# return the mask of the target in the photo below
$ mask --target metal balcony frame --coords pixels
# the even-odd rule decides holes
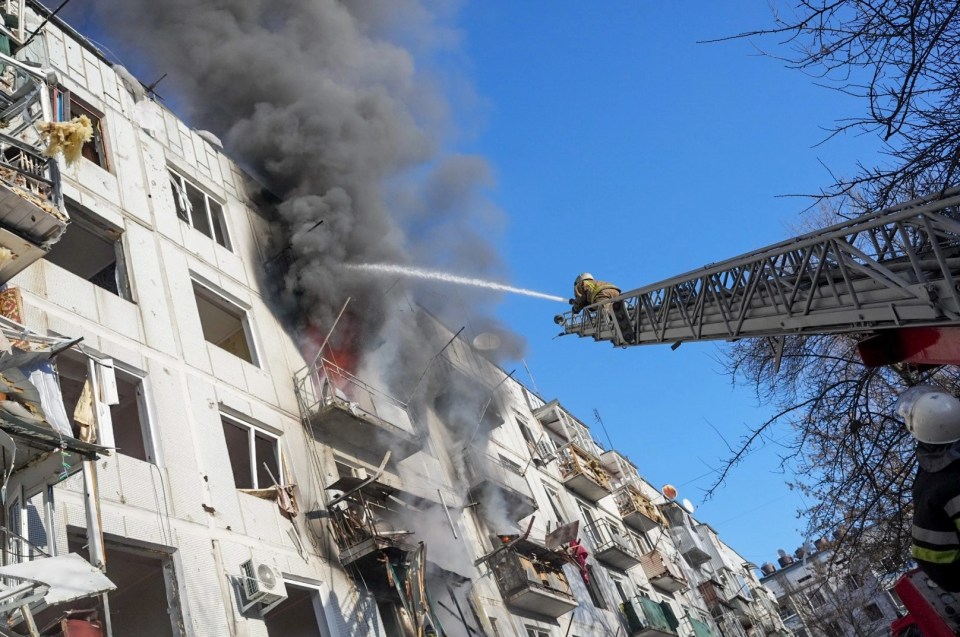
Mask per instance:
[[[622,320],[594,305],[577,314],[569,312],[558,318],[565,334],[575,334],[623,346],[793,334],[862,332],[907,326],[936,326],[960,322],[960,212],[960,188],[953,188],[939,195],[922,198],[848,221],[622,294],[604,305],[622,303]]]

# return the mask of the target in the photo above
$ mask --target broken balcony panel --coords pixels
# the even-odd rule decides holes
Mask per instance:
[[[640,561],[646,576],[652,585],[665,592],[671,593],[687,588],[687,581],[679,565],[670,560],[659,550],[654,550],[641,556]]]
[[[659,526],[666,526],[667,522],[660,510],[634,485],[627,485],[614,492],[614,499],[621,517],[625,524],[636,530],[647,532]]]
[[[632,540],[620,529],[606,520],[601,519],[589,524],[585,529],[593,547],[593,555],[600,561],[617,569],[624,571],[640,564],[640,555]]]
[[[506,548],[495,555],[489,561],[502,596],[508,606],[546,617],[558,618],[577,607],[578,603],[572,593],[567,579],[562,569],[565,559],[557,553],[527,540],[522,540],[513,546]]]
[[[371,450],[380,451],[391,450],[395,459],[402,460],[420,449],[422,441],[416,432],[406,404],[371,386],[329,361],[318,359],[315,364],[300,371],[295,377],[295,386],[302,417],[318,437],[328,438],[331,444],[360,444]]]
[[[506,459],[492,456],[472,449],[464,457],[471,498],[482,508],[502,505],[503,509],[510,518],[516,521],[529,516],[537,510],[537,505],[526,479],[522,474],[522,469]]]
[[[391,520],[390,502],[397,490],[384,483],[346,475],[326,488],[331,491],[340,491],[346,495],[328,511],[333,537],[340,550],[340,561],[345,566],[350,565],[359,573],[380,573],[382,569],[382,554],[401,556],[415,547],[410,538],[411,532],[395,528]]]
[[[560,462],[559,466],[561,477],[566,487],[572,491],[595,503],[611,493],[611,488],[609,475],[597,457],[589,453],[576,444],[570,444],[560,450],[559,454]]]
[[[673,627],[661,604],[643,596],[638,596],[621,604],[621,609],[626,619],[630,637],[677,637],[677,627]]]
[[[5,282],[45,254],[47,249],[60,238],[67,226],[68,218],[63,205],[58,166],[54,159],[44,156],[44,148],[34,126],[52,118],[44,104],[48,78],[41,71],[0,53],[0,62],[9,72],[0,83],[0,120],[4,125],[0,132],[0,248],[6,249],[0,255],[0,283]]]

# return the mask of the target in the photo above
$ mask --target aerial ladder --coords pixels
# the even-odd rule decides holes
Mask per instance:
[[[859,336],[858,350],[866,366],[876,366],[901,362],[919,365],[960,365],[960,187],[850,220],[625,293],[617,298],[554,317],[563,335],[574,334],[622,347],[662,343],[676,347],[685,342],[767,337],[783,342],[786,336],[847,333]],[[960,595],[938,589],[921,571],[915,569],[902,576],[895,587],[909,613],[891,626],[894,637],[944,637],[960,634]]]
[[[574,334],[623,347],[662,343],[676,347],[685,342],[765,337],[780,339],[792,335],[851,333],[864,336],[859,345],[861,357],[869,367],[903,361],[916,364],[957,364],[960,356],[960,187],[919,199],[846,221],[622,294],[614,300],[555,316],[563,335]]]

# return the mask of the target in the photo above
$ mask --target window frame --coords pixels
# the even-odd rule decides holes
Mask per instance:
[[[51,104],[55,120],[59,122],[69,121],[80,115],[87,115],[91,122],[93,133],[92,139],[84,144],[85,149],[89,143],[93,145],[93,151],[97,156],[97,162],[83,154],[83,158],[106,171],[111,171],[111,162],[107,148],[107,140],[106,129],[104,125],[105,114],[74,94],[70,89],[58,84],[51,88]],[[74,114],[74,106],[78,109],[80,113]],[[68,107],[65,111],[64,104]]]
[[[115,263],[115,280],[117,291],[106,288],[90,279],[85,278],[50,259],[48,255],[45,259],[60,268],[120,298],[130,302],[135,302],[126,261],[126,252],[123,239],[125,231],[99,219],[95,213],[90,212],[74,200],[65,198],[65,206],[70,216],[70,225],[78,225],[83,231],[102,239],[109,240],[113,247]],[[51,250],[52,254],[59,244],[55,244]]]
[[[188,225],[192,229],[202,234],[227,250],[233,252],[231,237],[226,218],[225,209],[226,202],[221,201],[205,189],[197,182],[187,177],[175,168],[168,166],[168,172],[173,191],[174,200],[177,218]],[[189,198],[188,184],[198,191],[203,197],[206,221],[210,234],[195,225],[193,217],[195,210]],[[219,209],[219,214],[215,215],[211,209],[211,202],[215,203]],[[191,209],[184,209],[181,215],[181,205],[185,200]],[[217,228],[219,232],[223,236],[218,236]]]
[[[191,273],[192,287],[198,318],[201,322],[201,330],[205,342],[216,347],[241,360],[256,367],[261,368],[261,361],[250,316],[250,307],[232,298],[203,279]],[[203,329],[203,321],[198,303],[198,290],[205,301],[228,314],[233,314],[232,309],[241,314],[240,320],[250,357],[248,360],[207,339]]]
[[[226,426],[228,421],[230,425],[246,430],[247,458],[249,462],[248,468],[251,473],[252,487],[241,487],[236,484],[236,473],[233,468],[233,462],[228,449],[228,459],[234,479],[234,487],[239,490],[253,490],[270,488],[274,485],[259,486],[259,476],[257,468],[257,458],[256,439],[258,435],[271,440],[271,444],[276,454],[276,464],[279,475],[274,477],[284,485],[285,472],[284,455],[281,442],[282,434],[277,434],[221,409],[219,413],[222,428]]]
[[[137,410],[139,421],[139,427],[144,449],[144,459],[124,453],[122,449],[117,449],[118,455],[160,466],[159,447],[154,426],[155,415],[151,407],[150,392],[147,381],[148,373],[103,354],[82,347],[79,355],[66,352],[60,354],[57,359],[65,357],[75,362],[85,365],[85,378],[81,382],[89,381],[92,385],[93,409],[96,414],[97,434],[97,443],[110,448],[116,448],[112,408],[120,404],[111,402],[117,395],[117,373],[132,379],[136,389]],[[71,407],[65,406],[71,426],[73,422]],[[56,366],[57,380],[61,383],[61,371]]]

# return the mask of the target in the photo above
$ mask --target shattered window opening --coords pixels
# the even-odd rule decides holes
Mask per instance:
[[[169,173],[171,186],[178,218],[228,250],[232,250],[222,204],[185,177],[171,169]]]
[[[118,402],[101,411],[102,422],[97,423],[100,429],[96,436],[97,441],[115,446],[118,454],[155,464],[156,460],[153,446],[150,421],[146,401],[145,377],[125,366],[121,368],[118,363],[112,361],[108,371],[101,369],[98,362],[98,377],[108,373],[114,377]],[[75,438],[81,439],[87,420],[93,420],[92,409],[79,408],[89,376],[86,357],[73,352],[64,352],[57,357],[55,366],[65,409]],[[100,397],[94,397],[94,403],[100,403]]]
[[[72,202],[67,201],[66,207],[71,219],[68,229],[44,259],[126,300],[132,300],[127,278],[122,240],[122,232],[117,229],[108,228],[94,220],[92,215],[85,212]]]
[[[258,428],[225,415],[221,414],[221,420],[236,489],[257,489],[270,488],[275,484],[274,478],[282,483],[284,479],[280,469],[282,464],[279,438]]]
[[[109,170],[109,165],[107,157],[103,123],[104,116],[77,98],[68,90],[62,87],[55,87],[52,91],[52,102],[56,121],[64,122],[69,121],[84,114],[90,121],[93,129],[93,136],[89,141],[85,142],[82,148],[82,156],[105,170]]]
[[[244,309],[194,280],[193,285],[195,298],[204,337],[206,341],[254,365],[258,365],[253,346],[247,313]]]

